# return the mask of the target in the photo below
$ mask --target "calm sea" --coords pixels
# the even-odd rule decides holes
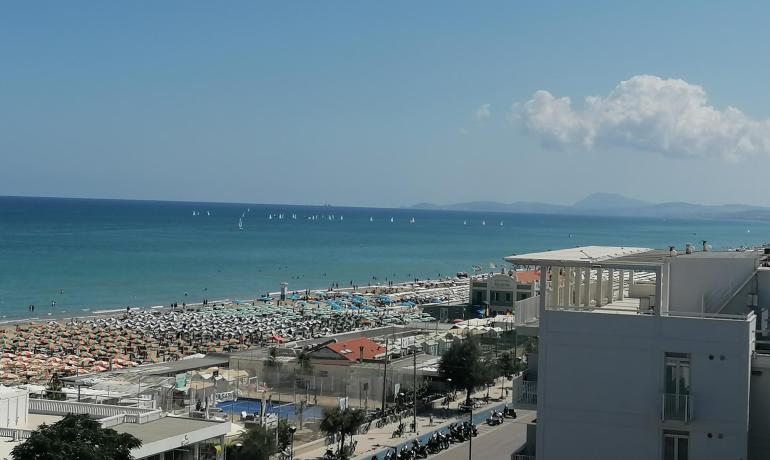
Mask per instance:
[[[489,270],[492,264],[502,265],[505,255],[580,245],[630,245],[660,248],[708,239],[715,249],[766,242],[770,223],[764,222],[617,218],[574,216],[267,205],[0,197],[0,318],[29,317],[28,304],[36,305],[34,316],[66,316],[130,305],[144,306],[229,298],[251,298],[267,291],[277,291],[281,282],[289,282],[289,289],[324,288],[332,283],[365,285],[377,277],[378,281],[434,277],[472,269],[473,264]]]

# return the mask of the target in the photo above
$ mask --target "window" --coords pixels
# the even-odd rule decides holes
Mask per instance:
[[[663,460],[688,460],[689,436],[688,432],[671,430],[667,430],[663,432]]]
[[[509,292],[505,294],[506,299],[505,297],[506,302],[511,302],[512,298],[512,294]]]
[[[665,352],[665,358],[663,416],[663,420],[673,420],[687,423],[691,420],[692,404],[692,399],[690,395],[691,381],[691,368],[690,355],[685,353]]]

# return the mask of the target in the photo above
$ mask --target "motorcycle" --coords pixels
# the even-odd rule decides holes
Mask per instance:
[[[516,419],[517,415],[514,408],[509,408],[506,406],[503,411],[504,416],[507,417],[511,418]]]
[[[412,444],[412,450],[414,458],[419,459],[424,459],[428,457],[428,450],[427,445],[420,444],[419,440],[414,440]]]
[[[490,417],[486,419],[486,423],[491,426],[494,426],[502,424],[504,419],[502,415],[503,414],[499,412],[493,411],[490,416]]]

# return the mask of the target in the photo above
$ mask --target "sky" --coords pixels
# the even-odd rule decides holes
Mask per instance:
[[[770,194],[763,193],[770,162],[770,62],[766,58],[770,4],[763,2],[652,2],[418,1],[360,2],[312,1],[17,2],[4,4],[0,16],[0,195],[48,196],[399,207],[421,202],[449,203],[479,200],[572,203],[594,192],[612,192],[650,201],[687,201],[707,204],[738,203],[770,205]]]

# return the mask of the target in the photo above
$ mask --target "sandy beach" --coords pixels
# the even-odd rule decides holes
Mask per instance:
[[[421,312],[420,305],[461,302],[467,299],[467,278],[446,279],[370,286],[356,290],[352,287],[324,290],[288,291],[282,301],[280,292],[268,293],[257,299],[235,301],[226,299],[186,305],[94,310],[91,315],[71,318],[54,317],[7,321],[0,330],[0,384],[45,383],[55,374],[62,376],[85,374],[180,359],[190,355],[235,351],[387,325],[434,321],[432,317]]]

